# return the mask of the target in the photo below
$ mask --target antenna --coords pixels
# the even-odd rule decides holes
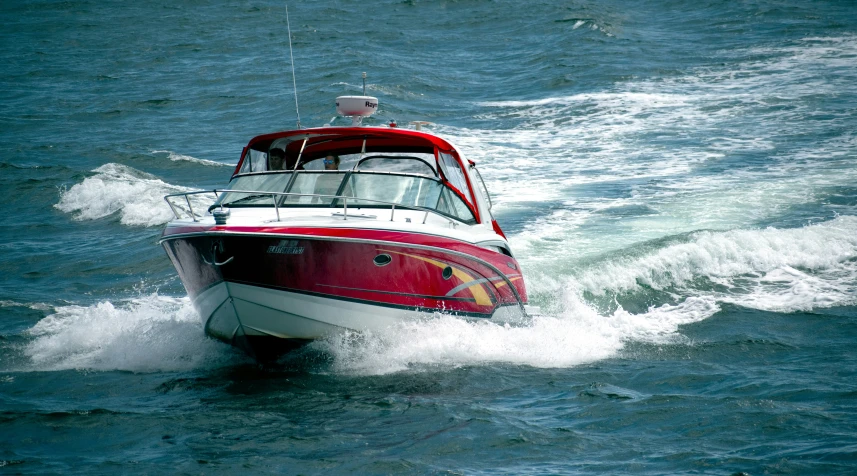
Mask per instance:
[[[363,85],[363,94],[365,97],[366,93],[366,79],[367,75],[366,72],[364,72],[362,73]]]
[[[293,77],[293,86],[294,90],[296,111],[297,119],[297,129],[301,129],[301,125],[299,112],[297,92],[296,85],[295,73],[294,62],[292,51],[291,35],[289,19],[288,11],[288,7],[286,4],[287,25],[289,41],[290,55]]]

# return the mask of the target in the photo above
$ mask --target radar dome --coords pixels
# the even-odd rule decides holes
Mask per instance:
[[[378,98],[367,96],[341,96],[336,98],[336,103],[337,113],[343,116],[355,116],[366,117],[370,116],[377,110],[378,104]]]

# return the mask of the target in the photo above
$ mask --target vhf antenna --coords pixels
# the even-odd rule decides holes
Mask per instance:
[[[301,129],[301,124],[299,112],[297,92],[296,85],[295,73],[294,62],[292,50],[291,35],[289,19],[288,11],[288,7],[286,4],[287,25],[289,40],[290,55],[293,77],[293,86],[294,90],[296,111],[297,119],[297,129]]]

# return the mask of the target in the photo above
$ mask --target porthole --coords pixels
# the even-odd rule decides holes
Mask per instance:
[[[447,280],[451,278],[453,274],[453,270],[452,267],[448,266],[444,268],[442,272],[442,276],[444,280]]]
[[[384,266],[388,264],[392,261],[392,257],[388,254],[378,254],[373,260],[374,264],[379,267]]]

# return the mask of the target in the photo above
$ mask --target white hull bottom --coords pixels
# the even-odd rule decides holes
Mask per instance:
[[[244,337],[268,337],[306,341],[320,338],[345,329],[361,331],[382,329],[403,321],[414,320],[430,316],[426,312],[400,309],[310,295],[227,282],[221,282],[199,294],[194,303],[204,322],[206,334],[234,344],[243,345],[237,341]],[[516,307],[502,307],[497,310],[491,320],[503,322],[520,320],[521,314]]]

